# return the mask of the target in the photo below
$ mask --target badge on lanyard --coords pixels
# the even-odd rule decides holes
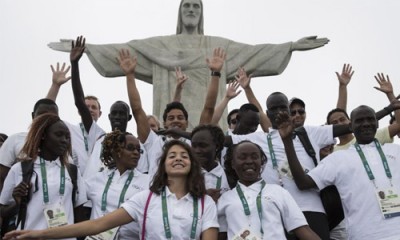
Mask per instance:
[[[253,232],[248,229],[242,229],[239,233],[235,234],[232,240],[259,240],[263,239],[261,237],[257,235]]]
[[[115,239],[116,236],[118,232],[119,228],[120,227],[115,227],[115,228],[107,230],[107,231],[97,234],[98,235],[88,236],[84,239],[86,240],[111,240]]]
[[[400,216],[400,198],[399,193],[395,188],[391,187],[392,188],[384,189],[377,189],[376,194],[380,207],[382,213],[384,218],[387,219],[395,217]]]
[[[65,211],[63,206],[61,204],[58,204],[54,205],[45,205],[44,211],[44,215],[48,225],[48,228],[51,228],[66,225],[68,224],[67,217],[67,215]]]

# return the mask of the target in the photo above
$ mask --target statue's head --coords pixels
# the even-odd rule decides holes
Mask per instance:
[[[197,28],[197,33],[201,35],[205,34],[204,33],[204,28],[203,9],[203,5],[201,0],[182,0],[180,4],[178,15],[177,31],[176,34],[180,34],[182,33],[184,28]]]

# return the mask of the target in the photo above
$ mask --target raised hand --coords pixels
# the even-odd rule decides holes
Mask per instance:
[[[182,72],[180,67],[175,67],[176,78],[177,82],[177,88],[182,89],[184,84],[188,79],[188,76]]]
[[[252,74],[251,74],[248,76],[244,68],[240,67],[238,70],[238,74],[235,76],[236,80],[240,85],[243,89],[245,89],[249,87],[250,85]]]
[[[309,50],[321,47],[325,45],[329,42],[329,39],[327,38],[317,38],[317,36],[309,36],[300,39],[297,41],[292,43],[292,51],[302,51]]]
[[[276,118],[275,118],[278,128],[280,135],[282,139],[292,138],[293,134],[294,127],[291,120],[289,113],[285,111],[281,111],[276,114]]]
[[[78,62],[82,56],[84,52],[85,48],[85,38],[82,37],[84,36],[78,36],[75,42],[73,40],[71,44],[72,46],[70,54],[70,61],[73,62]]]
[[[238,81],[234,80],[233,80],[229,82],[225,95],[225,97],[229,99],[230,100],[234,98],[240,94],[242,90],[237,91],[240,85]]]
[[[393,87],[391,83],[388,75],[387,74],[385,79],[385,75],[382,73],[377,73],[374,77],[379,85],[379,87],[373,87],[376,89],[386,94],[392,94],[393,92]]]
[[[71,79],[71,76],[66,76],[69,70],[70,70],[70,66],[66,67],[66,65],[67,64],[63,63],[60,69],[60,63],[57,63],[56,68],[56,70],[53,65],[50,66],[53,74],[52,77],[52,83],[58,86],[60,86],[66,82]]]
[[[136,57],[131,57],[128,49],[121,49],[119,52],[119,57],[118,55],[117,60],[121,68],[124,72],[126,75],[135,73],[135,69],[137,64],[137,60]]]
[[[352,66],[349,64],[344,64],[342,69],[342,73],[340,75],[337,71],[336,74],[339,81],[339,85],[346,86],[348,85],[354,73],[353,69],[352,71]]]
[[[226,56],[226,55],[225,51],[221,48],[215,48],[213,52],[213,56],[211,59],[207,58],[206,59],[207,64],[210,70],[216,72],[220,72],[223,66]]]

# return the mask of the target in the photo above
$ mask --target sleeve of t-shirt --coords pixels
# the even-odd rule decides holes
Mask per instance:
[[[328,155],[324,160],[320,162],[317,167],[308,172],[308,175],[313,179],[317,186],[320,190],[328,186],[333,185],[334,185],[336,177],[336,172],[339,171],[338,162],[337,160],[336,162],[333,155]],[[335,156],[337,156],[339,152],[336,152]]]
[[[299,227],[303,226],[308,225],[304,215],[295,201],[288,191],[282,188],[282,193],[280,194],[281,200],[281,211],[283,223],[285,227],[286,230],[290,232],[291,231]]]
[[[227,205],[226,203],[227,201],[226,196],[228,195],[222,195],[219,200],[217,204],[218,221],[219,225],[219,232],[227,232],[228,228],[228,226],[225,212],[226,210]]]
[[[380,128],[379,128],[376,133],[375,138],[382,144],[389,143],[393,143],[394,139],[390,137],[389,128],[389,126],[386,127]]]
[[[330,144],[335,144],[335,141],[333,135],[333,125],[326,125],[322,126],[305,126],[307,133],[309,136],[310,140],[317,144],[319,145],[317,146],[323,147]]]
[[[131,216],[133,220],[137,222],[142,220],[143,218],[144,213],[145,209],[145,205],[150,192],[150,190],[146,190],[135,194],[121,205],[121,207],[125,209],[130,216]]]
[[[210,228],[219,228],[217,213],[217,209],[216,205],[214,201],[210,196],[206,195],[204,197],[204,211],[202,217],[202,232]]]
[[[19,135],[15,134],[10,136],[9,136],[3,144],[1,148],[0,149],[0,164],[6,167],[11,168],[12,165],[16,162],[16,158],[18,154],[15,149],[17,145],[16,143],[18,136]]]
[[[85,181],[84,181],[79,169],[78,167],[77,170],[77,180],[78,190],[75,197],[75,207],[78,206],[79,206],[87,202],[87,195]]]

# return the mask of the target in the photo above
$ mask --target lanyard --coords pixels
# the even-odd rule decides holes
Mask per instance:
[[[84,123],[81,123],[79,124],[82,132],[82,135],[84,139],[85,149],[87,153],[89,150],[88,146],[88,142],[87,138],[85,134],[85,130],[83,124]]]
[[[47,180],[47,174],[46,169],[45,162],[40,156],[40,162],[42,181],[43,199],[44,203],[46,203],[46,205],[49,201],[49,196]],[[59,192],[60,196],[63,196],[65,191],[65,167],[62,165],[60,169],[60,185]]]
[[[167,202],[166,197],[166,191],[165,188],[162,192],[162,210],[164,227],[165,235],[167,239],[172,239],[171,229],[170,228],[168,216]],[[193,219],[191,228],[190,239],[195,239],[196,237],[196,231],[198,220],[198,199],[195,197],[193,197]]]
[[[260,224],[261,228],[260,230],[263,235],[262,222],[262,208],[261,197],[262,191],[266,184],[264,180],[262,180],[261,183],[261,189],[257,196],[256,201],[257,209],[260,220]],[[244,195],[239,184],[237,184],[236,187],[237,192],[241,201],[245,214],[245,215],[249,217],[251,214],[249,206],[245,196]]]
[[[280,185],[281,186],[283,187],[283,183],[281,173],[279,171],[277,162],[275,152],[274,152],[271,138],[271,134],[268,133],[267,135],[268,145],[269,150],[273,167],[273,169],[275,169],[277,171]]]
[[[360,157],[364,167],[367,173],[370,180],[374,183],[374,184],[376,188],[375,182],[375,178],[373,174],[366,158],[361,148],[357,142],[354,145]],[[382,150],[380,143],[375,139],[374,138],[374,142],[377,149],[380,155],[381,159],[386,175],[389,179],[392,186],[392,175],[386,158]]]
[[[216,186],[216,189],[221,189],[222,181],[222,176],[220,176],[215,178],[217,178]]]
[[[110,186],[112,182],[113,177],[116,170],[110,174],[104,190],[102,196],[101,209],[104,213],[106,211],[107,201],[107,194]],[[120,206],[124,201],[125,195],[128,188],[132,180],[134,175],[133,170],[129,173],[129,175],[120,194],[119,202],[118,205],[118,209]]]

